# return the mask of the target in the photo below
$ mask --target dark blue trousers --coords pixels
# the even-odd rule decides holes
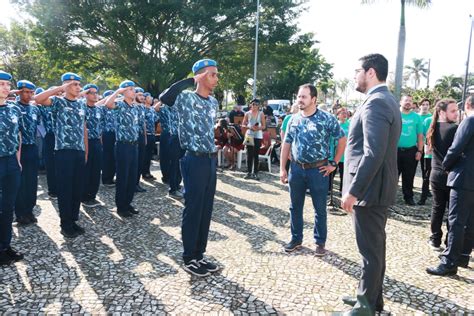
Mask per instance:
[[[100,139],[88,139],[88,157],[85,168],[84,181],[84,187],[83,192],[82,201],[87,201],[95,199],[99,189],[101,172],[102,162],[102,144]]]
[[[79,215],[80,205],[84,183],[83,185],[85,170],[85,152],[81,150],[63,149],[55,152],[56,173],[57,175],[58,204],[61,222],[61,227],[64,229],[72,229],[73,223],[79,219]]]
[[[472,251],[474,244],[474,191],[469,191],[456,188],[451,188],[450,195],[448,220],[449,224],[448,239],[448,244],[442,255],[443,257],[442,261],[449,265],[457,264],[463,255],[469,257]]]
[[[20,168],[15,154],[10,156],[0,157],[0,187],[2,191],[0,209],[0,251],[2,251],[9,247],[12,239],[12,227],[14,207],[16,198],[20,183]]]
[[[138,168],[137,166],[138,162],[138,148],[137,144],[126,143],[122,142],[116,142],[116,172],[117,170],[116,179],[116,189],[115,200],[117,208],[117,211],[126,211],[130,207],[133,200],[136,184],[136,180]]]
[[[17,217],[28,215],[32,214],[34,208],[36,204],[37,198],[38,175],[39,163],[39,155],[37,146],[35,144],[29,145],[23,144],[21,150],[21,157],[20,159],[22,167],[20,186],[16,200],[15,209],[15,213]]]
[[[179,161],[183,156],[185,151],[181,148],[178,136],[173,134],[170,138],[169,153],[170,162],[169,169],[169,185],[170,187],[169,192],[174,192],[179,189],[182,178]]]
[[[54,149],[55,145],[55,137],[54,133],[50,132],[51,133],[46,133],[44,140],[43,147],[43,155],[45,162],[47,180],[48,192],[50,194],[57,194],[57,180],[55,162],[55,153]]]
[[[138,143],[138,160],[137,167],[136,184],[138,185],[140,181],[140,179],[144,165],[145,162],[146,148],[145,142],[146,138],[145,134],[141,133],[139,134]]]
[[[183,177],[185,190],[184,196],[185,200],[185,206],[183,211],[182,222],[183,260],[186,264],[192,259],[201,260],[206,249],[211,218],[212,214],[214,197],[216,189],[216,180],[217,158],[201,157],[194,156],[190,154],[185,154],[181,161],[181,169]]]
[[[116,141],[115,132],[104,132],[102,136],[103,146],[102,182],[104,184],[109,184],[113,181],[115,174],[116,170],[115,153],[115,145]]]
[[[153,157],[153,153],[156,145],[155,142],[156,142],[154,134],[147,134],[147,142],[145,150],[145,157],[142,171],[141,172],[142,175],[146,175],[151,174],[150,170],[152,157]]]
[[[166,132],[160,134],[159,148],[160,166],[160,168],[162,173],[162,177],[165,182],[169,182],[169,166],[170,162],[169,155],[169,144],[170,134]]]

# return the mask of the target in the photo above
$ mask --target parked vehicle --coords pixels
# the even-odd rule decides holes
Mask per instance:
[[[273,114],[277,116],[281,116],[286,114],[289,111],[291,104],[290,100],[278,99],[276,100],[268,100],[268,104],[273,110]]]

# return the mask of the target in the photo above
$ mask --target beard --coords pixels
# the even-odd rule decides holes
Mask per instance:
[[[360,92],[365,94],[367,90],[367,83],[364,81],[360,82],[357,82],[356,91]]]

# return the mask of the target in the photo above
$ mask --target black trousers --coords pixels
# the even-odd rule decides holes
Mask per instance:
[[[417,151],[417,146],[407,148],[398,148],[398,174],[402,176],[402,189],[404,200],[406,201],[413,198],[414,194],[413,192],[414,180],[417,166],[418,162],[415,158]]]
[[[140,179],[145,162],[145,157],[146,145],[145,143],[146,135],[142,133],[139,134],[138,143],[137,169],[136,180],[136,185],[138,185],[140,181]]]
[[[138,160],[138,146],[135,144],[121,142],[117,142],[115,147],[116,151],[116,168],[117,172],[116,179],[116,189],[115,200],[117,208],[117,211],[125,211],[129,210],[135,192],[138,166],[137,168]]]
[[[101,174],[102,159],[103,151],[102,144],[100,139],[88,139],[88,157],[85,168],[84,181],[84,187],[83,192],[82,201],[89,201],[95,199],[99,189]]]
[[[421,198],[422,200],[426,200],[430,191],[430,180],[429,182],[431,171],[431,158],[422,158],[420,161],[423,182],[422,183],[422,189]]]
[[[176,135],[171,135],[170,138],[169,155],[170,159],[169,170],[169,185],[170,187],[169,192],[175,192],[180,189],[180,184],[182,180],[182,175],[180,167],[180,159],[184,156],[185,152],[180,146],[179,137]]]
[[[36,204],[37,198],[39,159],[38,149],[35,144],[23,144],[21,150],[21,157],[20,159],[22,167],[20,186],[16,199],[15,208],[15,213],[17,217],[31,215]]]
[[[103,146],[102,174],[102,184],[111,184],[114,178],[116,170],[115,153],[115,145],[116,139],[115,132],[104,132],[102,136]]]
[[[338,164],[338,168],[340,179],[339,191],[342,192],[343,181],[344,171],[344,162],[339,162]]]
[[[7,249],[10,245],[12,238],[12,225],[15,202],[20,183],[20,167],[17,160],[16,154],[8,156],[0,157],[0,188],[2,192],[0,195],[0,251]]]
[[[61,227],[65,229],[72,229],[72,224],[79,219],[79,214],[81,198],[82,196],[85,167],[85,152],[81,150],[64,149],[55,151],[55,158],[58,189],[58,204],[61,222]]]
[[[170,182],[169,181],[169,164],[170,166],[169,150],[170,136],[169,132],[163,132],[160,134],[159,147],[159,151],[160,167],[162,175],[162,181],[166,183]]]
[[[145,150],[145,157],[143,167],[141,173],[143,176],[151,174],[150,168],[151,166],[151,162],[156,145],[155,142],[156,142],[154,134],[147,134],[147,142]]]
[[[386,264],[386,235],[385,230],[388,214],[388,206],[376,206],[366,207],[354,206],[354,216],[353,216],[357,245],[362,258],[362,272],[358,287],[357,298],[357,303],[354,307],[353,312],[363,315],[368,314],[373,314],[377,311],[383,310],[383,282]]]
[[[446,248],[442,255],[442,262],[448,265],[454,265],[458,263],[462,256],[470,257],[474,243],[474,191],[469,191],[456,188],[451,188],[450,195],[450,200],[448,220],[450,228],[448,232],[448,243]]]
[[[449,205],[450,192],[450,188],[445,185],[445,183],[435,182],[431,181],[431,185],[433,197],[431,217],[431,235],[430,239],[434,242],[435,245],[440,246],[443,234],[442,229],[443,220],[446,209]],[[446,232],[450,231],[449,230],[449,222],[446,223]],[[446,241],[447,244],[447,238]]]
[[[248,173],[252,173],[252,166],[253,168],[253,173],[257,174],[259,170],[259,152],[261,145],[261,143],[262,139],[260,139],[254,138],[254,146],[247,146],[247,163]]]
[[[55,143],[55,137],[54,133],[50,132],[45,135],[43,147],[43,155],[45,162],[48,191],[48,194],[57,194],[57,180],[55,162],[55,149],[54,151]]]

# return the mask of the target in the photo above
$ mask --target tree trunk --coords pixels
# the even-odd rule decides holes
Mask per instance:
[[[397,55],[396,67],[395,78],[395,98],[400,101],[403,75],[404,60],[405,44],[406,39],[405,18],[405,0],[401,0],[401,9],[400,24],[399,35]]]

